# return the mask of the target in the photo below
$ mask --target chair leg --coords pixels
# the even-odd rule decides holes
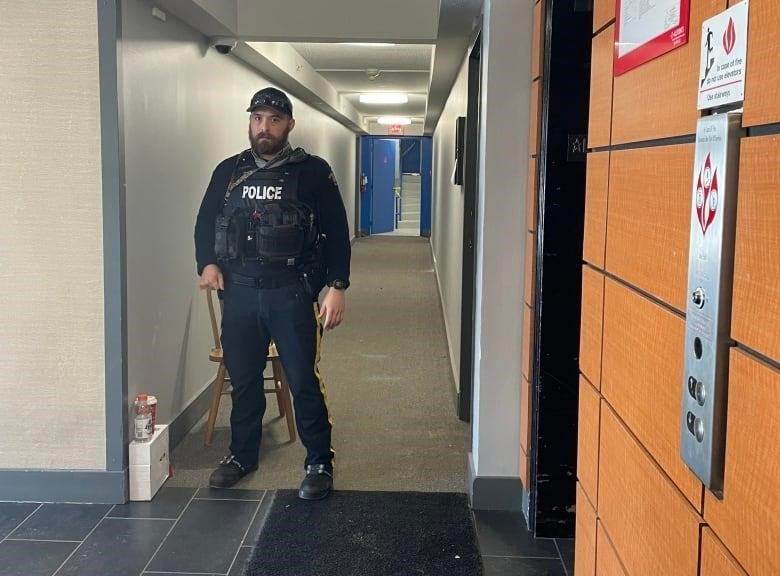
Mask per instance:
[[[284,399],[282,394],[281,379],[283,376],[283,371],[280,359],[278,357],[271,360],[274,388],[276,395],[277,403],[280,417],[284,417],[286,413]]]
[[[207,446],[211,444],[216,420],[224,385],[226,369],[224,363],[220,362],[217,375],[213,383],[212,398],[205,433],[205,440],[204,444]]]
[[[280,389],[280,393],[285,412],[290,442],[295,442],[296,438],[296,432],[295,423],[290,390],[283,368],[280,371],[280,377],[278,381]]]

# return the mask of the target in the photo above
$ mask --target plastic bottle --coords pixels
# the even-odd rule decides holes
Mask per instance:
[[[151,440],[154,432],[153,428],[152,409],[148,402],[148,394],[142,393],[137,395],[134,404],[134,439],[138,442],[147,442]]]

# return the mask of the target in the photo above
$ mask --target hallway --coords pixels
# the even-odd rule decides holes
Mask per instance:
[[[428,240],[419,238],[371,238],[361,239],[354,244],[352,286],[349,291],[347,320],[339,329],[327,335],[322,364],[335,423],[334,442],[337,453],[336,490],[463,492],[470,427],[455,417],[453,390]],[[243,480],[236,490],[204,489],[209,473],[228,443],[227,417],[229,396],[222,400],[221,418],[212,447],[203,448],[202,420],[172,453],[175,473],[151,503],[135,502],[124,505],[0,503],[0,576],[116,576],[205,574],[237,576],[243,573],[277,489],[297,487],[301,476],[302,446],[287,443],[284,421],[276,416],[275,405],[269,405],[259,471]],[[572,540],[531,540],[520,517],[506,512],[476,511],[473,516],[486,576],[572,575]]]
[[[333,447],[336,452],[335,472],[337,488],[348,490],[464,491],[470,427],[455,416],[454,389],[428,239],[371,237],[357,240],[353,248],[351,286],[347,292],[346,319],[338,329],[324,333],[321,365],[333,426]],[[269,395],[258,471],[242,479],[238,489],[296,488],[301,480],[304,452],[301,442],[289,443],[285,421],[279,417],[273,395]],[[223,396],[214,438],[210,447],[203,447],[203,419],[171,453],[175,474],[168,485],[187,487],[205,486],[212,469],[228,449],[230,396]]]

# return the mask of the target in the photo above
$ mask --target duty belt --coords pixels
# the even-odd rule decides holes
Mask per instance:
[[[292,285],[300,281],[300,277],[292,274],[283,274],[278,277],[260,277],[246,276],[230,272],[229,275],[229,281],[237,285],[252,287],[262,289],[271,289],[280,288]]]

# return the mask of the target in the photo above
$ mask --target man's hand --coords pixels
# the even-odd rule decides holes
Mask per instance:
[[[223,275],[219,267],[215,264],[210,264],[205,266],[197,286],[202,290],[209,288],[216,290],[224,290],[224,282]]]
[[[321,304],[319,318],[322,319],[322,327],[327,330],[337,327],[343,320],[345,308],[345,291],[333,288],[329,288]]]

